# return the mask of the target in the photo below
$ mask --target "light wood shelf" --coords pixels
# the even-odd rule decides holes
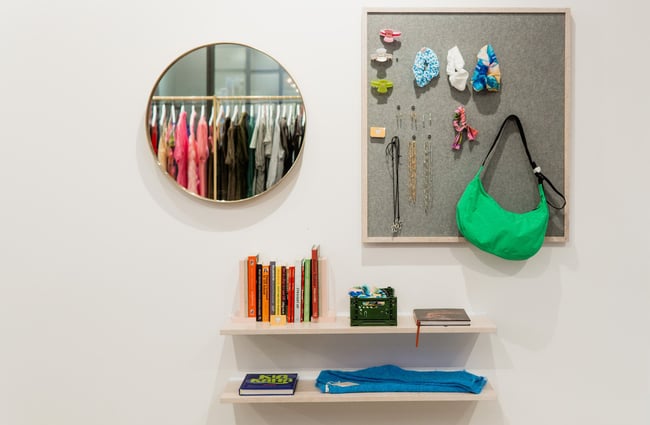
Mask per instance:
[[[267,396],[242,396],[238,395],[239,381],[229,381],[220,399],[222,403],[240,404],[239,403],[327,403],[358,402],[426,402],[449,401],[472,401],[495,400],[498,396],[488,381],[480,394],[439,392],[391,392],[335,394],[323,393],[316,387],[313,380],[299,380],[295,394],[291,396]]]
[[[241,380],[228,381],[220,399],[222,403],[240,404],[257,403],[331,403],[354,402],[419,402],[496,400],[496,392],[488,381],[480,394],[431,392],[391,392],[334,394],[322,393],[314,384],[314,379],[301,379],[298,383],[296,393],[292,396],[239,396],[238,391]],[[399,315],[397,326],[350,326],[350,320],[348,316],[329,317],[325,320],[318,322],[291,323],[284,325],[273,325],[257,322],[253,319],[235,318],[220,330],[220,335],[243,336],[284,335],[296,335],[395,334],[415,334],[417,328],[412,315]],[[488,318],[482,315],[470,315],[471,321],[470,326],[422,326],[419,333],[440,334],[463,334],[496,333],[496,325]]]
[[[291,323],[284,325],[271,325],[267,323],[257,322],[253,319],[232,321],[220,330],[220,335],[273,335],[338,334],[400,334],[415,333],[417,328],[412,315],[399,315],[397,326],[350,326],[348,316],[337,316],[333,321]],[[467,326],[421,326],[420,333],[455,334],[486,333],[496,333],[496,325],[484,315],[471,316],[471,324]]]

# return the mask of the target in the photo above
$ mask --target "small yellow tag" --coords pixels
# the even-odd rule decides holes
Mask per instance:
[[[286,315],[271,315],[270,318],[270,324],[273,325],[286,325],[287,321],[286,320]]]
[[[370,130],[370,137],[375,138],[384,138],[385,136],[385,128],[383,127],[371,127]]]

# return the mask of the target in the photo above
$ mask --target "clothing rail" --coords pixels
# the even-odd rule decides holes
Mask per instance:
[[[218,96],[152,96],[152,102],[177,102],[181,103],[186,102],[194,103],[192,102],[203,103],[207,101],[212,101],[212,105],[213,111],[218,111],[222,103],[226,103],[230,101],[260,102],[271,101],[298,101],[302,102],[302,96],[295,95],[285,96],[273,95],[275,96],[246,96],[242,95],[230,96]],[[214,131],[216,131],[216,123],[212,123]],[[147,116],[150,116],[151,112],[149,110]]]
[[[240,102],[238,101],[251,102],[282,101],[298,101],[302,102],[302,96],[242,96],[238,95],[236,96],[152,96],[152,102],[177,102],[182,103],[186,102],[195,103],[193,102],[202,103],[208,101],[212,101],[212,106],[214,111],[218,110],[222,103],[227,103],[231,101]],[[148,117],[150,114],[149,110]]]
[[[276,100],[284,101],[282,100],[291,101],[302,101],[302,96],[294,96],[153,96],[152,101],[165,102],[163,101],[193,102],[195,101],[202,102],[211,100],[217,104],[226,101],[241,101],[252,102]]]
[[[302,96],[215,96],[217,100],[236,100],[257,101],[280,100],[302,100]]]

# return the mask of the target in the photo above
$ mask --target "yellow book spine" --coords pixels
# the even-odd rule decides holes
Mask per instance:
[[[269,285],[270,283],[269,274],[270,272],[269,265],[263,265],[262,268],[262,322],[270,322],[270,300],[269,298],[270,294],[270,289]]]
[[[275,311],[273,314],[277,315],[281,315],[282,292],[281,283],[281,266],[276,265],[275,272],[276,273],[275,278],[275,294],[274,292],[275,300]]]

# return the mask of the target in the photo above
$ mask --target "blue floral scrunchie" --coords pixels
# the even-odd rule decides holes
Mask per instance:
[[[425,87],[431,80],[439,75],[439,61],[437,55],[429,48],[423,48],[416,54],[414,65],[413,63],[413,72],[415,77],[416,83],[419,87]]]

